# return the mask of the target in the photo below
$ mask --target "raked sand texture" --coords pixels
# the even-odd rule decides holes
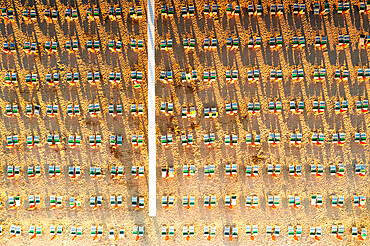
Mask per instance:
[[[131,39],[143,39],[146,44],[146,1],[137,1],[136,5],[144,8],[142,20],[132,21],[129,14],[129,6],[136,6],[134,2],[118,1],[113,2],[101,1],[1,1],[1,7],[14,8],[15,21],[10,23],[3,20],[0,21],[1,42],[16,40],[17,53],[7,54],[1,53],[1,67],[0,80],[4,81],[6,71],[16,71],[18,75],[18,85],[7,87],[2,82],[0,99],[1,115],[1,139],[2,143],[1,160],[1,186],[0,197],[2,205],[0,217],[4,235],[0,237],[0,245],[70,245],[109,244],[108,229],[114,229],[117,236],[119,228],[125,228],[126,240],[117,241],[116,245],[127,245],[136,244],[132,231],[133,224],[142,225],[148,221],[147,208],[135,211],[131,204],[131,196],[143,196],[147,203],[148,185],[144,178],[134,179],[131,175],[131,165],[147,165],[147,152],[145,146],[134,149],[131,144],[131,134],[145,134],[147,130],[146,109],[143,116],[133,117],[130,112],[131,104],[144,104],[145,109],[147,99],[146,76],[143,76],[142,88],[135,89],[131,81],[131,70],[143,71],[146,75],[146,48],[138,52],[132,51],[130,47]],[[38,16],[36,21],[27,22],[22,19],[22,12],[25,7],[36,7]],[[20,165],[22,175],[12,181],[6,178],[7,165]],[[41,108],[40,117],[26,118],[26,106],[30,103],[39,104]],[[63,196],[63,208],[49,211],[49,195]],[[59,20],[50,23],[44,19],[44,8],[58,8]],[[38,54],[26,55],[22,48],[26,40],[38,42]],[[46,136],[50,133],[60,134],[61,144],[55,149],[51,149],[46,142]],[[42,197],[40,207],[32,211],[28,211],[28,196],[38,194]],[[109,199],[110,195],[123,195],[123,206],[115,211],[110,208]],[[60,72],[60,83],[54,87],[47,85],[45,81],[46,73]],[[20,111],[19,116],[10,118],[4,116],[6,104],[18,104]],[[41,142],[38,148],[28,149],[26,143],[26,135],[40,135]],[[123,104],[123,115],[113,118],[108,113],[108,104]],[[113,181],[110,176],[111,165],[124,166],[124,177]],[[54,224],[63,226],[63,235],[50,242],[49,227]],[[6,149],[6,136],[18,133],[20,145],[14,149]],[[108,18],[109,6],[122,7],[122,19],[113,21]],[[87,7],[100,7],[100,20],[89,21],[86,17]],[[31,165],[41,165],[41,176],[31,180],[27,177],[27,168]],[[80,104],[81,113],[80,117],[70,118],[67,114],[67,104]],[[81,146],[71,149],[67,143],[69,134],[82,135]],[[42,225],[43,235],[31,241],[28,232],[31,224],[37,226]],[[89,205],[90,196],[103,196],[103,207],[93,211]],[[114,150],[110,147],[109,136],[115,134],[123,136],[123,145]],[[104,236],[94,241],[90,235],[90,226],[104,226]],[[25,83],[25,75],[32,72],[39,75],[39,84],[30,88]],[[61,176],[50,181],[48,173],[49,165],[60,165],[62,170]],[[8,210],[8,196],[21,196],[21,207],[14,210]],[[109,39],[122,40],[122,52],[112,53],[108,48]],[[65,50],[66,40],[79,39],[79,50],[70,54]],[[12,224],[22,225],[22,236],[9,240],[9,229]],[[95,85],[89,85],[86,74],[91,71],[100,71],[101,81]],[[57,52],[53,54],[45,53],[44,42],[58,40],[59,46]],[[69,85],[66,80],[66,74],[71,71],[80,73],[80,82],[73,86]],[[102,145],[96,149],[89,147],[89,135],[100,134],[102,138]],[[78,20],[68,21],[64,18],[65,8],[78,8]],[[46,116],[46,108],[48,104],[59,104],[59,113],[57,117],[51,118]],[[95,53],[88,52],[86,48],[87,40],[100,40],[100,51]],[[97,117],[90,117],[87,106],[91,103],[100,103],[101,114]],[[72,181],[68,175],[68,166],[81,166],[81,176]],[[122,72],[121,83],[114,86],[109,83],[108,78],[110,72]],[[70,235],[70,226],[82,226],[83,236],[73,241]],[[92,179],[89,174],[90,166],[102,167],[102,178]],[[69,205],[69,197],[76,197],[83,205],[76,210],[71,212]],[[148,245],[148,237],[144,237],[142,243]]]
[[[352,1],[349,14],[341,15],[336,13],[336,1],[330,1],[330,14],[326,16],[313,16],[313,1],[306,1],[306,15],[293,17],[292,9],[293,1],[284,1],[284,16],[269,16],[270,1],[262,1],[263,13],[262,17],[250,17],[247,13],[247,2],[241,2],[242,12],[239,17],[226,16],[226,1],[218,1],[219,13],[212,17],[203,15],[204,1],[174,2],[175,16],[165,19],[159,15],[161,2],[157,0],[157,50],[156,55],[158,80],[161,70],[173,70],[174,81],[170,83],[157,82],[157,125],[159,135],[173,134],[173,145],[165,149],[158,144],[158,166],[174,166],[176,174],[173,179],[157,179],[158,199],[163,195],[175,195],[175,206],[167,210],[157,208],[157,225],[174,225],[176,230],[175,237],[166,242],[160,240],[159,235],[156,243],[178,245],[194,244],[203,245],[284,245],[292,244],[305,245],[311,244],[324,245],[356,245],[362,243],[351,237],[351,227],[369,227],[369,204],[363,210],[353,206],[353,194],[369,195],[369,177],[360,178],[354,171],[354,163],[367,163],[369,159],[369,147],[354,142],[354,131],[365,131],[369,134],[369,115],[356,112],[355,101],[369,97],[369,81],[358,81],[356,68],[368,65],[369,50],[358,47],[358,38],[360,33],[368,34],[369,26],[368,16],[358,14],[358,2]],[[261,134],[261,146],[254,148],[247,146],[245,138],[247,132]],[[305,109],[302,115],[292,114],[289,109],[289,100],[305,101]],[[349,82],[334,81],[334,70],[343,66],[349,69]],[[316,130],[326,133],[324,146],[320,147],[311,144],[311,133]],[[341,223],[345,226],[344,241],[338,241],[331,233],[331,225]],[[345,175],[341,178],[329,175],[329,164],[345,164]],[[198,70],[198,81],[182,84],[180,77],[180,71],[188,72]],[[327,69],[326,81],[318,83],[313,80],[313,69],[320,66]],[[302,236],[297,243],[287,234],[288,226],[303,226]],[[348,100],[349,108],[346,114],[335,115],[334,104],[337,100]],[[325,113],[319,116],[313,115],[312,104],[313,100],[326,101]],[[195,17],[182,18],[180,10],[183,4],[195,4]],[[181,107],[196,106],[197,118],[181,119]],[[345,132],[346,142],[342,147],[330,143],[334,131]],[[281,234],[274,243],[265,233],[268,225],[281,227]],[[217,196],[217,206],[210,211],[202,205],[205,194]],[[226,47],[226,37],[240,37],[240,50],[229,51]],[[237,226],[238,238],[231,242],[223,235],[225,226]],[[314,39],[316,35],[328,36],[328,48],[321,50],[314,47]],[[174,102],[174,115],[167,116],[159,111],[160,102]],[[282,165],[282,172],[276,179],[267,174],[267,163]],[[259,234],[253,243],[245,233],[245,225],[258,225]],[[269,49],[269,38],[273,36],[283,36],[283,47],[277,50]],[[217,49],[213,51],[203,50],[203,38],[218,38]],[[268,112],[269,101],[282,100],[282,113],[277,115]],[[258,195],[260,205],[254,211],[244,205],[248,195]],[[289,145],[290,135],[292,131],[301,132],[303,136],[301,147]],[[182,235],[182,226],[195,225],[195,235],[187,243]],[[310,205],[311,194],[321,193],[324,199],[322,208],[318,209]],[[233,84],[226,82],[226,69],[238,69],[240,78]],[[302,164],[302,175],[296,179],[288,174],[289,164]],[[231,210],[224,206],[224,196],[233,193],[237,196],[237,205]],[[274,210],[267,206],[267,195],[280,195],[280,207]],[[323,231],[320,243],[309,236],[310,226],[321,226]],[[337,46],[338,34],[350,34],[350,46],[344,49]],[[250,49],[247,44],[250,36],[262,36],[261,49]],[[274,147],[267,142],[269,132],[281,132],[281,143]],[[216,227],[216,236],[209,242],[204,239],[203,228],[208,225]],[[291,69],[303,68],[305,76],[302,82],[291,81]],[[288,206],[288,195],[298,195],[303,202],[298,210]],[[261,102],[261,113],[253,116],[247,112],[248,102]],[[260,69],[261,77],[259,82],[248,82],[247,69]],[[238,145],[232,148],[224,144],[225,134],[238,134]],[[246,177],[246,165],[259,165],[260,174],[257,178]],[[160,51],[160,39],[173,38],[173,51]],[[239,110],[233,117],[225,113],[225,103],[238,102]],[[292,36],[305,36],[306,44],[305,48],[292,48]],[[332,195],[341,195],[345,197],[344,207],[340,209],[331,206]],[[323,177],[318,177],[310,174],[311,163],[324,165]],[[182,205],[182,196],[196,196],[195,206],[187,210]],[[180,135],[193,134],[194,144],[188,148],[181,146]],[[182,45],[183,38],[196,38],[195,50],[185,51]],[[188,178],[182,175],[183,164],[195,164],[195,175]],[[269,81],[271,68],[282,70],[283,78],[281,82]],[[238,164],[238,174],[231,178],[225,174],[225,164]],[[204,119],[204,107],[217,107],[218,118]],[[210,149],[203,143],[203,135],[214,132],[217,139]],[[216,70],[216,82],[203,82],[203,71]],[[210,179],[204,175],[204,165],[215,164],[215,175]]]

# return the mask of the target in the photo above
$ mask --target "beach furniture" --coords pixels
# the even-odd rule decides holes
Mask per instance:
[[[361,176],[359,177],[364,177],[366,174],[366,164],[360,163],[356,163],[355,166],[355,174]]]
[[[29,198],[29,210],[32,210],[37,208],[38,206],[39,208],[40,202],[40,195],[30,195]]]
[[[294,81],[298,81],[298,82],[303,80],[304,78],[304,70],[302,69],[293,69],[292,72],[291,77],[293,82]]]
[[[183,167],[183,176],[188,176],[186,177],[194,176],[195,174],[195,165],[193,164],[184,164]]]
[[[110,20],[114,20],[121,19],[122,17],[122,11],[121,7],[117,7],[111,6],[109,8],[108,16]]]
[[[166,6],[168,5],[164,4],[161,7],[161,16],[166,17],[164,18],[173,17],[174,11],[174,7],[172,5]]]
[[[288,206],[294,207],[294,208],[298,209],[301,205],[301,200],[299,196],[289,195],[288,200]]]
[[[358,206],[356,207],[364,208],[366,204],[366,196],[364,195],[354,195],[353,198],[353,206]]]
[[[9,196],[8,199],[9,209],[14,209],[21,206],[21,202],[20,197],[19,195],[15,196]]]
[[[231,177],[236,175],[237,173],[237,164],[225,164],[225,174]]]
[[[195,206],[195,196],[183,196],[182,201],[183,207],[187,208],[185,209],[190,209],[190,208]]]
[[[271,144],[273,146],[277,146],[280,142],[281,138],[280,137],[280,133],[271,132],[273,133],[269,133],[269,137],[268,138],[269,144]]]
[[[256,209],[254,208],[258,207],[259,203],[258,202],[258,196],[254,195],[252,196],[247,196],[246,199],[246,206],[251,208],[252,209]]]
[[[193,134],[189,134],[191,133],[187,134],[182,134],[181,137],[181,142],[183,146],[190,147],[193,143]]]
[[[272,209],[276,209],[279,205],[280,207],[280,197],[275,195],[269,195],[268,198],[268,203],[267,201],[268,206],[272,208]]]
[[[110,204],[112,209],[117,209],[117,208],[122,206],[123,205],[123,201],[122,203],[123,199],[122,196],[111,195],[110,198]]]
[[[7,148],[14,148],[19,145],[19,142],[18,135],[13,135],[11,136],[7,136],[6,138],[7,144]]]
[[[260,70],[253,69],[251,70],[247,70],[247,75],[248,81],[255,82],[255,81],[259,81],[260,75]]]
[[[266,234],[267,236],[271,236],[271,239],[274,241],[276,241],[278,235],[279,237],[280,233],[280,226],[277,225],[273,226],[268,225],[267,227],[266,225]]]
[[[81,173],[81,169],[80,166],[69,166],[68,173],[68,174],[71,179],[75,179],[79,177]]]
[[[204,226],[204,232],[203,234],[206,240],[207,239],[209,241],[213,238],[215,237],[216,229],[216,227],[214,226]]]
[[[172,134],[168,134],[166,135],[162,135],[161,138],[161,142],[162,146],[168,147],[169,146],[173,143],[173,141]]]
[[[270,69],[270,80],[277,81],[277,82],[282,80],[282,70],[276,69]]]
[[[301,166],[300,164],[290,164],[288,169],[289,173],[289,175],[293,176],[297,178],[297,177],[301,176],[302,173]]]
[[[259,36],[252,36],[254,37],[249,37],[248,46],[248,48],[254,48],[252,49],[260,48],[261,46],[261,37]]]
[[[41,170],[40,166],[28,166],[28,169],[27,174],[29,179],[31,179],[37,177],[41,175]]]
[[[316,241],[320,241],[321,239],[322,232],[322,228],[317,226],[311,226],[310,229],[310,237],[313,237]]]
[[[55,177],[60,175],[61,174],[61,170],[59,165],[49,165],[48,174],[49,172],[49,177],[50,179],[54,179]]]
[[[290,144],[291,144],[295,146],[300,146],[302,142],[302,133],[298,132],[293,132],[295,133],[291,133],[290,138]]]
[[[340,14],[345,14],[349,13],[350,9],[350,3],[348,2],[338,2],[337,7],[337,13]]]
[[[226,11],[227,15],[231,16],[231,17],[235,16],[239,16],[241,12],[241,8],[240,5],[236,4],[234,8],[234,5],[231,3],[227,3],[226,6]]]
[[[282,3],[278,3],[280,4],[270,4],[270,15],[281,15],[285,12],[282,11],[284,11],[284,7]]]
[[[236,199],[237,199],[236,195],[232,194],[233,195],[225,195],[224,203],[226,207],[229,207],[227,208],[232,209],[235,205],[236,207]]]
[[[310,167],[310,172],[312,175],[316,175],[318,177],[322,176],[323,172],[323,165],[321,164],[311,164]]]
[[[362,145],[367,145],[367,141],[366,132],[355,132],[355,136],[354,137],[355,143],[360,143]]]
[[[275,37],[270,37],[269,44],[270,48],[274,49],[281,48],[283,45],[283,41],[282,36],[275,36],[277,37],[273,36]]]
[[[310,202],[312,206],[315,206],[317,208],[321,208],[319,207],[323,205],[323,199],[321,194],[314,194],[312,195],[311,196],[311,202]]]
[[[50,195],[50,210],[56,209],[57,207],[61,207],[62,205],[62,200],[63,200],[62,196],[60,196]]]
[[[142,77],[142,71],[131,71],[131,80],[133,84],[135,89],[141,87]],[[164,72],[165,75],[164,76],[162,80],[162,71],[161,74],[161,80],[162,82],[165,77],[166,73]]]
[[[38,74],[36,73],[30,73],[32,74],[27,74],[25,75],[25,79],[26,85],[31,86],[36,85],[38,81]]]
[[[59,134],[52,134],[52,133],[47,135],[47,142],[51,149],[52,147],[53,149],[57,147],[60,143],[60,138]]]
[[[297,15],[301,15],[305,14],[306,8],[306,4],[296,3],[294,3],[293,6],[293,14]]]
[[[205,195],[204,198],[204,207],[208,207],[206,208],[211,209],[215,206],[216,206],[216,196],[211,196]]]
[[[255,147],[261,144],[261,136],[260,134],[246,133],[246,141],[247,145],[252,145],[250,146]]]
[[[236,114],[238,110],[238,106],[236,102],[231,102],[233,103],[226,103],[225,108],[226,114],[231,115],[232,115]]]
[[[5,78],[4,83],[6,86],[10,86],[15,85],[18,83],[18,77],[16,72],[12,73],[14,72],[6,72],[5,74]]]
[[[342,69],[337,69],[335,70],[334,79],[340,81],[348,81],[349,74],[349,70],[341,68]]]
[[[281,113],[282,104],[281,101],[270,101],[269,104],[269,112],[272,113],[277,114]]]
[[[268,175],[272,175],[273,177],[277,177],[281,172],[281,165],[279,164],[268,164],[267,167],[267,173]]]
[[[304,101],[290,101],[290,110],[292,113],[299,114],[303,113],[304,109]]]
[[[143,10],[141,6],[137,6],[139,7],[130,7],[129,12],[130,16],[133,20],[137,20],[142,19],[143,15]]]
[[[30,135],[32,136],[27,136],[27,147],[30,148],[37,147],[39,145],[40,141],[40,137],[38,136]]]
[[[6,107],[5,112],[5,116],[8,117],[12,117],[17,116],[19,115],[19,111],[18,106],[17,104],[7,104]]]
[[[263,12],[262,4],[255,4],[251,3],[253,4],[248,4],[247,11],[248,9],[248,15],[251,16],[261,16]]]
[[[163,166],[161,169],[162,178],[173,178],[175,173],[175,171],[174,167]]]
[[[253,178],[257,177],[259,174],[259,167],[258,165],[250,166],[252,165],[247,165],[246,168],[246,176],[249,176]]]
[[[80,114],[80,108],[78,104],[70,104],[68,105],[67,106],[67,112],[68,116],[72,117],[79,116]]]
[[[326,48],[327,46],[327,36],[315,36],[315,47],[318,48]]]
[[[341,224],[337,224],[339,225],[332,225],[331,234],[331,235],[335,236],[338,240],[342,241],[344,239],[342,238],[344,234],[344,226]]]
[[[195,226],[191,225],[189,226],[183,226],[183,230],[182,232],[183,236],[185,239],[185,240],[189,241],[191,237],[193,237],[195,232],[194,227]]]
[[[211,178],[215,173],[215,165],[211,164],[205,164],[204,167],[204,175],[208,177],[209,178]]]
[[[136,179],[140,177],[143,177],[144,175],[144,166],[132,166],[131,169],[131,175],[134,176],[135,180]],[[124,175],[123,174],[123,167],[118,167],[118,175],[120,176]],[[122,172],[122,175],[121,174]]]
[[[162,207],[166,208],[164,209],[169,209],[169,208],[174,206],[174,196],[162,196]]]

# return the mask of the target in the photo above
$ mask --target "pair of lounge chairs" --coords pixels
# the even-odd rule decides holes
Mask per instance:
[[[317,175],[315,176],[319,177],[323,175],[323,172],[324,168],[322,164],[310,164],[310,171],[311,175]]]
[[[296,15],[304,15],[306,11],[306,4],[298,3],[294,3],[293,6],[293,14]]]
[[[340,69],[335,69],[334,79],[336,80],[343,81],[348,81],[349,74],[349,70],[342,68]]]
[[[275,49],[281,48],[283,45],[283,41],[282,36],[278,36],[274,37],[270,37],[270,41],[269,42],[270,48]]]
[[[14,148],[19,145],[18,135],[11,135],[13,136],[9,136],[5,137],[7,138],[7,148]]]
[[[74,20],[78,20],[78,12],[77,8],[66,8],[65,11],[65,15],[64,15],[66,20],[70,21]]]
[[[142,19],[143,17],[143,8],[140,6],[136,6],[138,7],[130,7],[129,13],[131,18],[135,20]]]
[[[111,205],[112,209],[116,209],[120,207],[122,207],[123,203],[122,200],[122,196],[111,195],[109,199],[110,207]]]
[[[248,102],[248,113],[252,113],[250,114],[254,115],[260,112],[260,102]]]
[[[359,238],[357,239],[361,241],[365,241],[365,240],[367,236],[367,229],[362,227],[361,229],[360,227],[361,231],[359,234],[359,229],[356,227],[352,227],[351,234],[353,239],[354,238]]]
[[[161,7],[161,16],[166,17],[164,18],[173,17],[174,15],[174,7],[172,5],[168,5],[168,6],[165,4],[164,3]]]
[[[246,168],[246,175],[247,177],[251,177],[253,178],[258,177],[259,173],[259,166],[257,165],[247,165]]]
[[[226,81],[230,81],[228,82],[233,83],[237,81],[238,79],[238,70],[226,70]]]
[[[50,179],[54,179],[56,177],[61,175],[61,169],[60,165],[49,165],[48,174],[49,172],[49,177]]]
[[[32,179],[41,175],[41,167],[39,166],[28,166],[28,168],[27,175],[29,179]]]
[[[262,4],[255,4],[251,3],[253,4],[248,4],[247,9],[249,17],[250,16],[261,16],[263,12],[263,9]]]
[[[204,15],[206,15],[210,16],[210,17],[218,14],[218,4],[216,3],[212,3],[214,4],[205,4],[204,7],[203,11]]]
[[[115,235],[115,233],[114,229],[110,229],[108,233],[109,237],[110,240],[117,241],[119,239],[123,239],[125,234],[124,233],[124,229],[122,228],[120,229],[119,230],[118,235]]]
[[[162,225],[161,229],[161,233],[162,239],[163,237],[165,241],[167,241],[171,238],[169,237],[174,237],[175,235],[175,230],[173,225],[171,226]]]
[[[196,39],[194,38],[184,38],[183,41],[183,45],[186,51],[187,50],[191,50],[195,49],[195,45]]]
[[[71,40],[66,40],[65,48],[68,53],[77,52],[79,49],[79,43],[78,39],[75,39]]]
[[[267,169],[267,173],[268,175],[272,175],[273,177],[277,177],[281,172],[281,165],[279,164],[268,164]]]
[[[30,135],[31,136],[27,136],[27,147],[31,149],[31,148],[36,147],[39,145],[40,141],[40,136]]]
[[[239,49],[239,37],[228,37],[226,40],[226,47],[230,49],[230,50],[234,50]]]
[[[319,207],[323,206],[323,196],[320,194],[314,194],[312,195],[311,196],[310,203],[311,205],[316,207],[317,208],[321,208]]]
[[[93,242],[94,241],[100,237],[104,236],[103,235],[103,226],[91,226],[91,228],[90,233],[93,238]]]
[[[91,117],[95,117],[99,115],[97,114],[100,114],[101,110],[100,109],[100,104],[98,103],[92,103],[88,105],[88,110],[89,114]]]
[[[310,227],[310,231],[309,235],[315,239],[316,241],[320,241],[321,240],[322,232],[322,228],[318,226],[312,226]]]
[[[161,172],[162,179],[163,178],[173,178],[175,174],[175,170],[174,167],[170,167],[166,166],[167,167],[162,167]]]
[[[270,101],[269,104],[269,112],[272,113],[276,114],[280,114],[282,110],[282,102],[280,101]]]
[[[340,14],[345,14],[349,13],[350,9],[350,3],[348,2],[339,2],[337,5],[337,13]]]
[[[166,208],[164,209],[169,209],[169,208],[174,206],[174,196],[172,195],[168,195],[170,196],[162,196],[162,207]]]
[[[327,36],[315,36],[315,47],[318,48],[326,48],[327,46],[328,40]]]
[[[355,132],[355,138],[354,136],[355,143],[360,143],[362,145],[367,145],[367,137],[366,132]]]
[[[261,136],[260,134],[246,133],[246,141],[247,145],[252,145],[250,146],[255,147],[261,144]]]
[[[325,134],[321,132],[313,132],[312,135],[311,139],[312,143],[312,144],[316,144],[318,146],[322,146],[324,144],[325,138]]]
[[[225,195],[224,202],[225,206],[229,208],[230,209],[231,209],[236,206],[237,202],[236,204],[237,196],[233,194],[231,195]]]
[[[25,75],[25,79],[26,85],[31,86],[35,85],[37,84],[39,79],[38,80],[38,75],[37,73],[33,73],[31,74],[27,74]]]
[[[120,40],[109,40],[108,43],[108,49],[112,52],[121,52],[122,50],[122,41]],[[131,49],[135,50],[136,48],[136,41],[137,40],[133,39],[131,41]]]
[[[253,241],[255,240],[255,238],[258,234],[258,225],[246,225],[246,236],[249,236],[250,240]]]
[[[239,16],[241,13],[241,6],[237,4],[235,4],[235,6],[231,3],[227,3],[226,8],[226,14],[232,17],[233,16]]]
[[[130,46],[133,51],[138,51],[143,49],[144,47],[144,43],[143,39],[131,39],[131,41]],[[111,45],[112,49],[111,50],[112,52],[119,51],[120,53],[121,49],[122,43],[121,41],[117,41],[114,45],[112,41]]]
[[[337,164],[332,164],[329,166],[330,174],[331,175],[337,175],[339,177],[343,177],[344,175],[345,166],[341,162],[336,165]]]
[[[5,54],[8,54],[16,52],[16,50],[15,41],[11,42],[12,41],[6,41],[4,42],[3,43],[3,49],[2,49]]]
[[[16,72],[12,73],[14,72],[6,72],[5,74],[5,78],[4,83],[5,85],[10,86],[18,84],[18,77]]]
[[[290,164],[288,168],[289,174],[290,175],[296,177],[298,177],[302,175],[302,166],[299,164]]]
[[[282,74],[282,70],[280,69],[270,69],[270,80],[275,81],[277,82],[282,81],[283,76]]]
[[[52,53],[56,53],[58,48],[58,42],[56,41],[45,41],[45,43],[44,48],[46,52],[50,54]]]
[[[300,132],[293,132],[295,133],[291,133],[290,138],[290,144],[291,144],[298,147],[299,146],[301,145],[302,141],[302,133]]]
[[[69,165],[68,174],[71,179],[75,179],[79,177],[81,174],[81,167],[79,166],[70,166]]]
[[[82,205],[80,201],[76,199],[78,198],[74,197],[70,197],[69,202],[70,208],[71,210],[75,210]]]
[[[213,238],[215,237],[216,231],[216,227],[214,226],[204,226],[204,230],[203,234],[206,240],[207,239],[209,241]]]
[[[14,14],[14,10],[10,8],[1,8],[1,18],[8,22],[12,22],[15,21]]]
[[[108,108],[108,112],[112,117],[121,116],[122,114],[122,104],[110,104]],[[136,115],[144,113],[143,112],[143,105],[141,104],[137,105],[139,106],[137,110],[136,108],[136,104],[132,104],[131,107],[131,113]]]
[[[40,195],[30,195],[29,198],[28,202],[29,204],[29,210],[33,210],[39,207],[40,206],[41,198],[40,200]]]
[[[121,135],[111,135],[110,138],[110,147],[111,145],[113,149],[117,148],[121,146],[122,146],[123,140],[123,136]]]
[[[366,164],[360,163],[356,163],[355,166],[355,174],[361,176],[359,177],[364,177],[366,174]]]
[[[271,239],[274,241],[276,241],[278,236],[280,235],[280,226],[277,225],[273,226],[268,226],[270,225],[266,226],[266,234],[267,236],[271,236]]]
[[[160,81],[166,83],[172,82],[173,80],[173,74],[171,70],[167,71],[161,71],[160,74]]]
[[[237,145],[238,141],[238,135],[234,134],[230,135],[225,135],[225,145],[230,146],[232,147]]]
[[[182,107],[182,118],[195,118],[196,116],[196,110],[194,106],[190,106],[192,107]]]
[[[226,103],[225,108],[226,114],[231,115],[233,115],[237,113],[238,111],[238,106],[237,102],[233,102],[229,103]]]
[[[110,20],[117,20],[122,18],[122,9],[123,8],[119,7],[110,6],[109,8],[108,15]]]
[[[268,207],[272,207],[270,208],[275,209],[280,206],[280,197],[277,195],[269,195],[268,197],[268,201],[267,203]]]
[[[339,47],[345,48],[349,46],[350,40],[350,36],[348,35],[338,35],[338,43],[337,43]]]
[[[211,178],[215,173],[215,165],[211,164],[205,164],[204,167],[204,175],[208,177],[209,178]]]
[[[68,144],[71,148],[75,148],[76,146],[80,146],[81,144],[81,135],[76,135],[76,134],[74,135],[69,135],[68,140]]]
[[[63,230],[63,226],[61,225],[50,225],[50,235],[53,237],[49,240],[51,241],[57,238],[57,237],[62,235]]]
[[[302,226],[298,225],[296,226],[288,226],[288,236],[293,238],[295,241],[299,241],[299,239],[302,235]]]
[[[134,225],[133,228],[133,235],[135,236],[135,240],[137,241],[144,236],[144,226],[140,226]]]
[[[327,2],[326,2],[322,4],[320,3],[314,3],[313,10],[314,8],[314,15],[328,15],[330,12],[330,4]]]
[[[277,146],[280,142],[281,140],[280,133],[278,133],[272,132],[274,133],[269,133],[269,137],[268,140],[269,144],[271,144],[273,146]]]
[[[145,169],[144,166],[132,166],[131,169],[131,175],[134,176],[135,179],[138,179],[139,177],[143,177],[145,173],[144,172]],[[117,170],[120,171],[120,169]],[[122,170],[123,172],[123,169]]]
[[[194,226],[192,225],[188,226],[183,226],[183,236],[188,242],[192,236],[193,237],[195,232],[194,230]]]
[[[100,51],[100,40],[88,40],[86,46],[87,50],[92,53],[95,53]]]
[[[50,209],[52,210],[63,206],[62,201],[63,201],[63,197],[61,196],[50,195]]]
[[[37,52],[37,42],[25,41],[24,44],[23,49],[26,54],[36,54]]]
[[[170,146],[171,144],[172,146],[173,141],[172,134],[168,134],[166,135],[162,135],[161,138],[161,144],[166,147]]]
[[[161,50],[168,51],[172,50],[173,48],[173,40],[171,39],[162,39],[160,42],[160,46]]]
[[[301,198],[299,196],[289,195],[288,200],[288,206],[294,207],[294,208],[298,209],[301,205]]]
[[[20,196],[10,196],[8,197],[9,209],[14,209],[21,206],[21,203]]]
[[[120,177],[123,177],[124,169],[124,167],[122,166],[116,166],[112,165],[110,168],[110,172],[111,176],[112,179],[116,179]]]
[[[18,104],[8,104],[6,105],[5,116],[8,117],[12,117],[17,116],[19,115],[19,111]]]
[[[183,207],[187,208],[185,209],[190,209],[190,208],[195,206],[195,196],[183,196],[182,201]]]
[[[364,195],[354,195],[353,198],[353,206],[356,206],[360,208],[365,208],[366,202],[366,196]]]
[[[245,204],[246,206],[252,208],[250,209],[254,209],[259,206],[259,200],[258,196],[254,195],[252,196],[247,196],[246,199],[246,204]]]
[[[46,74],[46,76],[45,80],[48,85],[53,86],[57,85],[58,84],[60,80],[59,73],[57,72],[52,74],[50,73]]]
[[[362,99],[364,100],[356,100],[356,110],[357,112],[366,113],[368,112],[369,104],[367,99]]]
[[[256,49],[261,47],[261,37],[259,36],[252,36],[254,37],[249,37],[248,44],[248,48],[251,48]]]
[[[57,147],[60,143],[60,135],[58,134],[48,134],[47,137],[47,142],[50,147],[51,148],[53,149]]]
[[[237,175],[238,165],[236,164],[225,164],[225,174],[231,177]]]
[[[304,73],[304,69],[302,68],[300,69],[292,69],[292,71],[291,75],[292,81],[296,81],[297,82],[301,81],[305,78]]]
[[[233,239],[236,239],[238,235],[238,230],[236,226],[225,226],[224,229],[224,237],[229,239],[229,241],[233,241]]]
[[[45,20],[50,21],[57,21],[58,19],[58,10],[53,8],[47,8],[49,9],[44,9],[44,16]]]
[[[343,132],[334,132],[333,134],[332,143],[335,144],[339,144],[337,145],[342,146],[344,145],[346,140],[345,135],[345,133]]]
[[[187,18],[189,18],[195,15],[195,9],[194,5],[183,5],[181,8],[181,13],[182,17]]]
[[[67,105],[67,112],[68,116],[72,117],[77,116],[81,115],[80,114],[80,108],[78,104],[71,104]]]
[[[274,15],[278,16],[279,15],[283,15],[284,13],[284,7],[283,3],[278,3],[280,4],[270,4],[270,15]]]
[[[205,38],[204,41],[203,46],[205,50],[216,50],[217,48],[217,38]]]
[[[292,39],[292,47],[295,48],[301,48],[305,47],[306,43],[305,38],[304,36],[293,36]]]
[[[76,240],[77,238],[82,236],[83,232],[82,228],[81,226],[75,227],[77,226],[71,226],[70,234],[72,238],[72,241]]]
[[[101,196],[91,196],[90,199],[90,208],[91,206],[92,210],[95,210],[102,206],[103,201],[103,197]]]
[[[195,170],[195,165],[193,164],[184,164],[183,167],[183,176],[188,176],[186,177],[194,176],[195,174],[196,168]]]
[[[315,115],[319,115],[324,114],[326,106],[326,102],[324,101],[320,101],[314,100],[312,103],[312,109]]]
[[[10,238],[8,239],[14,239],[12,238],[20,237],[21,235],[22,227],[20,225],[16,225],[12,224],[10,228]]]
[[[135,89],[140,88],[141,88],[141,84],[143,76],[142,73],[143,75],[142,71],[140,71],[134,70],[136,71],[131,71],[131,80],[133,84]]]
[[[143,108],[143,104],[131,104],[131,108],[130,110],[131,114],[135,116],[142,115],[144,110]],[[115,110],[116,114],[118,115],[122,115],[122,105],[116,105]]]
[[[90,176],[92,179],[99,178],[102,176],[102,169],[101,167],[97,167],[91,166],[90,169]]]
[[[100,9],[97,7],[93,7],[95,8],[88,7],[86,10],[86,17],[87,19],[92,21],[100,18]]]
[[[215,82],[216,80],[216,72],[215,70],[212,70],[208,71],[204,71],[203,80],[205,82]]]

